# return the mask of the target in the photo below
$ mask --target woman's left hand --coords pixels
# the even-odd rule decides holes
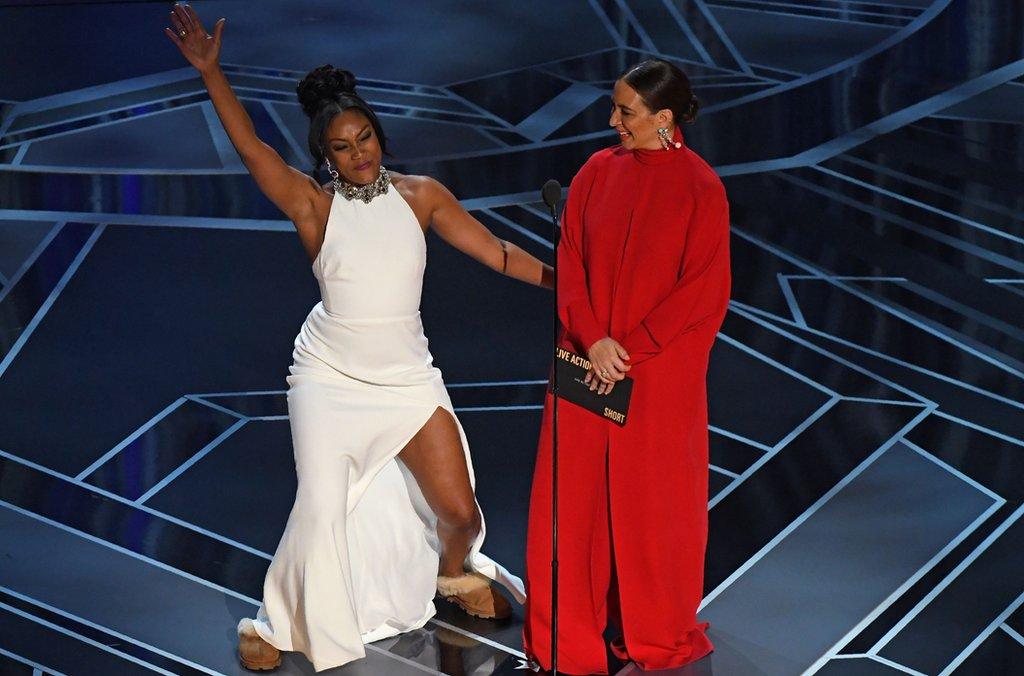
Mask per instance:
[[[622,380],[631,367],[628,363],[630,357],[624,348],[614,339],[610,337],[605,337],[595,342],[587,351],[587,356],[591,364],[591,368],[583,381],[589,385],[591,391],[599,390],[599,394],[606,394],[611,391],[615,381]]]
[[[596,370],[592,368],[585,377],[584,382],[590,386],[590,390],[594,392],[595,388],[599,395],[605,395],[611,393],[616,381],[603,382],[598,376]]]

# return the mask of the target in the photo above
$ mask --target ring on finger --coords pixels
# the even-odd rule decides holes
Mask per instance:
[[[187,31],[183,29],[181,30],[179,30],[179,35],[184,38],[187,34]]]

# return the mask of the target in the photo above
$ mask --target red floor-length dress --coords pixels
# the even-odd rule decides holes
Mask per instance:
[[[593,154],[572,181],[563,216],[563,235],[557,252],[561,345],[582,354],[598,339],[611,335],[628,351],[635,381],[626,427],[621,428],[568,402],[559,404],[559,671],[569,674],[608,673],[602,634],[610,614],[622,629],[627,656],[645,669],[667,669],[695,661],[714,649],[695,613],[703,594],[703,570],[707,538],[708,452],[706,380],[709,352],[727,309],[730,287],[728,204],[722,182],[705,161],[685,146],[675,150],[627,150],[618,145]],[[527,597],[524,641],[527,655],[551,669],[551,394],[545,401],[530,507],[527,548]]]

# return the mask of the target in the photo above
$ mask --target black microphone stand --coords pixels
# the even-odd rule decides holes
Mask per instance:
[[[558,676],[557,648],[558,576],[558,439],[557,427],[559,394],[558,389],[558,369],[556,363],[552,371],[552,392],[553,396],[552,417],[552,587],[552,615],[551,638],[552,671],[554,676]],[[550,210],[553,229],[553,290],[554,294],[553,311],[553,353],[557,353],[560,321],[558,314],[558,248],[560,233],[557,211],[557,205],[561,195],[561,187],[555,180],[548,180],[542,190],[542,197]]]

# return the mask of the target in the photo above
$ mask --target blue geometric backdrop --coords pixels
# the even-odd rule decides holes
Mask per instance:
[[[206,26],[226,16],[222,61],[260,136],[294,166],[308,171],[307,124],[293,92],[303,73],[323,63],[349,68],[382,118],[393,154],[388,167],[439,178],[492,231],[550,262],[553,244],[537,189],[549,177],[566,184],[591,152],[616,142],[607,125],[610,87],[624,68],[652,54],[673,59],[689,73],[703,109],[685,139],[723,175],[731,204],[733,295],[710,365],[710,532],[702,620],[710,621],[715,652],[680,674],[1007,674],[1024,672],[1024,138],[1024,6],[1015,0],[585,0],[500,2],[283,0],[194,2]],[[293,338],[319,292],[290,222],[261,194],[229,143],[200,80],[165,36],[169,2],[32,2],[0,6],[0,553],[0,672],[13,674],[236,673],[234,625],[253,611],[296,488],[283,393]],[[549,292],[501,278],[431,235],[423,309],[429,344],[472,445],[490,554],[522,574],[527,504],[551,332]],[[510,624],[475,622],[442,608],[427,628],[368,646],[368,658],[337,670],[346,674],[506,674],[520,666],[521,608]],[[280,673],[313,673],[303,657],[289,654]]]

